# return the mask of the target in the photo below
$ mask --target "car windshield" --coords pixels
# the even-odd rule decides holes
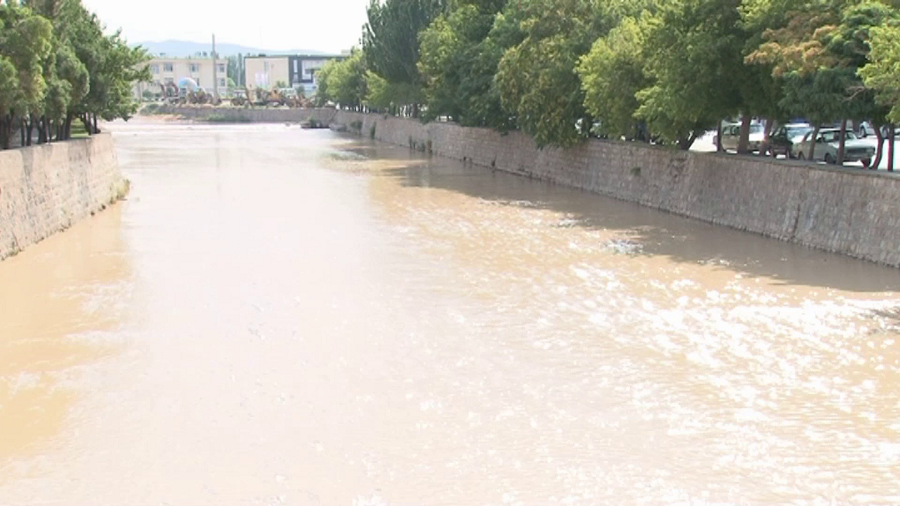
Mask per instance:
[[[750,126],[750,133],[753,134],[758,134],[763,133],[763,126],[759,124],[754,124]]]
[[[803,136],[812,131],[812,128],[807,126],[799,126],[795,127],[787,127],[786,130],[787,136],[791,138],[799,136]]]
[[[824,142],[840,142],[840,130],[829,130],[821,133],[819,138],[822,138]],[[847,131],[845,133],[845,140],[852,140],[856,139],[855,135],[851,132]]]

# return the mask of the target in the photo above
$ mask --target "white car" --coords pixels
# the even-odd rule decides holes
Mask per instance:
[[[816,140],[812,159],[816,161],[822,160],[830,164],[836,164],[840,138],[840,129],[834,128],[828,128],[819,130]],[[845,143],[844,162],[860,161],[867,168],[876,152],[876,148],[871,142],[859,139],[851,132],[847,131],[845,135]],[[808,158],[813,132],[811,131],[805,135],[801,142],[793,144],[792,150],[795,157],[802,160]]]
[[[739,145],[741,124],[726,124],[722,126],[722,138],[721,143],[723,150],[737,151]],[[765,140],[764,125],[757,123],[751,123],[748,139],[748,151],[753,152],[758,152]],[[716,145],[716,138],[714,135],[713,142]]]
[[[865,138],[871,135],[875,135],[876,130],[872,123],[868,121],[862,121],[856,126],[857,130],[857,134],[859,138]],[[887,139],[890,134],[890,128],[887,124],[881,127],[882,138]]]

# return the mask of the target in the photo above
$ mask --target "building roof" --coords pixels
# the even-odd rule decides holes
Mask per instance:
[[[248,55],[244,57],[245,59],[268,58],[278,58],[293,57],[301,59],[326,59],[345,58],[350,55],[338,54],[291,54],[287,53],[285,54],[270,54]]]
[[[183,61],[196,60],[210,60],[214,59],[210,56],[205,56],[199,55],[184,57],[180,57],[160,55],[151,55],[151,60]],[[220,54],[215,60],[225,61],[228,59]]]

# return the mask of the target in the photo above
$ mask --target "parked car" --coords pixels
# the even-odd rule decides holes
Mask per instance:
[[[722,138],[721,142],[723,150],[737,151],[740,138],[741,125],[737,123],[730,123],[722,126]],[[753,152],[758,151],[764,142],[765,138],[764,128],[762,124],[754,123],[750,125],[748,151]],[[713,138],[714,145],[717,141],[716,137]]]
[[[780,127],[770,136],[769,145],[769,153],[776,158],[779,154],[783,154],[787,158],[794,158],[793,145],[802,141],[804,136],[814,129],[807,123],[790,123]]]
[[[859,138],[865,138],[875,133],[875,129],[872,124],[868,121],[862,121],[858,123],[854,122],[854,130]]]
[[[837,163],[837,157],[840,139],[840,129],[836,128],[821,129],[814,141],[815,145],[812,159],[816,161],[823,160],[831,165]],[[871,142],[859,139],[851,132],[847,131],[845,135],[845,143],[844,162],[859,161],[866,167],[871,163],[871,158],[875,155],[876,148]],[[812,136],[814,132],[810,131],[804,136],[802,141],[793,145],[793,154],[800,159],[806,159],[809,152],[810,145],[813,141]]]
[[[875,135],[876,129],[873,124],[869,121],[863,121],[858,123],[854,123],[854,130],[857,134],[859,138],[865,138],[871,135]],[[881,128],[882,139],[889,137],[890,131],[890,126],[884,124]]]

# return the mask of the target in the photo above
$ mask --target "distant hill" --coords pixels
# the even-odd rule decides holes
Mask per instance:
[[[211,42],[198,42],[175,40],[167,40],[158,42],[149,41],[136,44],[144,47],[152,54],[157,55],[164,54],[171,57],[184,57],[193,56],[200,52],[211,53]],[[225,57],[239,54],[325,54],[321,51],[305,49],[270,50],[225,43],[217,43],[217,51],[220,57]]]

